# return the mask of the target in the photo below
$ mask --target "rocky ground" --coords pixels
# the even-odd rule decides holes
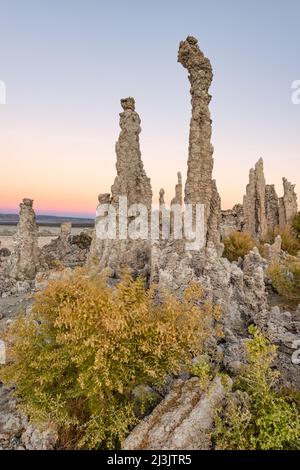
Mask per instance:
[[[242,264],[230,263],[226,259],[218,257],[214,248],[210,246],[206,251],[204,269],[201,276],[201,280],[211,294],[213,300],[222,304],[224,314],[223,323],[225,334],[225,341],[218,346],[218,352],[222,358],[223,366],[229,374],[237,375],[243,358],[243,341],[247,335],[246,326],[249,321],[259,325],[278,347],[278,357],[277,366],[281,372],[284,386],[300,389],[299,365],[292,363],[293,342],[300,336],[300,308],[288,312],[280,297],[270,289],[266,289],[263,271],[267,261],[259,256],[257,249],[249,253]],[[201,390],[198,377],[184,377],[170,382],[162,402],[132,431],[123,444],[123,448],[128,450],[141,449],[212,449],[211,435],[215,408],[221,404],[225,396],[224,384],[220,382],[220,378],[216,376],[205,390]],[[29,449],[54,449],[57,441],[57,436],[54,430],[44,429],[37,429],[29,423],[28,418],[18,411],[16,400],[13,395],[13,389],[7,390],[0,383],[0,449],[24,450]],[[0,298],[0,337],[7,327],[20,313],[28,308],[33,300],[31,292]],[[42,273],[37,276],[34,288],[44,288],[49,279],[57,279],[71,272],[70,268],[64,271]],[[167,277],[162,276],[163,283],[171,285],[176,281],[188,282],[190,274],[186,266],[181,271],[181,279],[173,272],[169,264]],[[248,321],[240,316],[249,315]]]
[[[13,236],[0,236],[0,241],[1,247],[9,249],[11,251],[13,248]],[[52,239],[56,237],[54,236],[41,236],[39,237],[38,238],[38,244],[39,248],[41,248],[50,243]]]
[[[300,390],[299,364],[292,362],[295,341],[299,340],[300,330],[300,308],[291,310],[272,289],[267,274],[268,265],[273,258],[284,259],[279,236],[273,245],[268,245],[267,255],[264,259],[255,247],[244,258],[232,263],[221,257],[218,250],[220,245],[209,242],[204,250],[191,253],[186,251],[182,242],[160,243],[151,247],[150,278],[162,288],[166,287],[179,297],[192,281],[199,282],[203,287],[207,299],[221,307],[224,336],[224,340],[214,348],[223,369],[231,376],[238,375],[244,361],[244,342],[248,336],[248,325],[255,323],[278,348],[277,368],[281,371],[282,386],[290,389]],[[91,249],[91,236],[86,232],[72,236],[70,224],[62,224],[59,236],[40,249],[37,242],[38,238],[31,201],[24,200],[20,217],[21,224],[15,240],[17,242],[11,255],[2,252],[0,267],[0,290],[0,337],[17,315],[28,308],[33,300],[32,294],[46,286],[49,280],[69,276],[75,266],[86,265]],[[210,435],[213,427],[213,408],[221,402],[224,396],[223,386],[216,377],[205,390],[200,391],[198,379],[188,376],[174,382],[166,389],[162,402],[133,430],[124,443],[124,449],[150,449],[208,449],[212,447]],[[0,386],[0,449],[54,449],[57,437],[54,431],[36,429],[19,410],[12,391]],[[137,268],[135,245],[128,248],[128,257]],[[142,256],[141,267],[146,263]]]
[[[45,449],[53,447],[55,440],[54,434],[49,429],[39,431],[29,424],[27,417],[18,411],[16,399],[13,394],[14,389],[7,389],[0,382],[0,450],[11,449],[18,450]],[[0,338],[3,333],[11,322],[31,304],[33,300],[31,294],[20,294],[4,298],[0,298]]]
[[[40,249],[47,245],[51,243],[51,241],[59,236],[60,232],[60,227],[45,226],[39,227],[38,238],[38,245]],[[7,228],[7,226],[0,226],[0,248],[6,248],[12,251],[14,243],[13,237],[16,233],[17,227],[13,227]],[[71,231],[71,235],[77,235],[83,231],[83,228],[72,227]]]
[[[27,293],[22,293],[24,294],[20,294],[2,298],[0,296],[0,331],[3,331],[10,322],[20,313],[25,311],[32,301],[31,295]]]
[[[5,347],[2,339],[5,331],[11,322],[20,314],[25,313],[33,301],[34,292],[45,287],[50,279],[56,279],[70,271],[70,267],[81,266],[85,264],[91,241],[91,237],[85,232],[78,232],[71,234],[71,224],[63,224],[57,237],[38,236],[30,200],[24,200],[19,231],[13,236],[2,236],[0,263],[0,363],[5,363],[6,357]],[[45,424],[45,429],[36,429],[19,410],[14,395],[14,389],[6,389],[0,382],[0,449],[26,450],[41,450],[53,448],[57,440],[56,433]],[[50,269],[54,266],[60,266],[58,272]],[[11,247],[12,254],[8,251]],[[61,266],[65,267],[63,271]]]

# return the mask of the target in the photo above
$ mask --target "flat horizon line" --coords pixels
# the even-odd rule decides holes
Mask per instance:
[[[63,218],[76,219],[95,219],[95,216],[88,214],[79,215],[69,214],[64,213],[64,214],[57,213],[53,214],[49,213],[42,213],[36,212],[36,216],[39,217]],[[0,211],[0,216],[14,216],[19,217],[19,213],[14,211],[15,212],[5,211]]]

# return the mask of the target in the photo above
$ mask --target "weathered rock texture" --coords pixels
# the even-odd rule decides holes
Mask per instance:
[[[221,210],[221,216],[220,229],[221,237],[228,237],[232,232],[237,231],[242,231],[244,224],[244,216],[243,207],[241,204],[237,204],[230,210]]]
[[[178,380],[174,385],[173,389],[161,403],[156,407],[154,411],[139,424],[131,433],[124,442],[123,449],[128,450],[146,449],[151,450],[177,450],[181,449],[192,450],[208,450],[212,446],[210,434],[213,428],[213,424],[215,408],[220,404],[224,396],[224,389],[219,376],[213,381],[206,393],[201,392],[199,382],[199,378],[194,377],[187,381]]]
[[[171,201],[171,205],[173,204],[177,204],[182,205],[183,203],[183,193],[182,180],[182,176],[180,172],[178,172],[177,175],[178,181],[176,185],[175,186],[175,196]]]
[[[270,323],[272,319],[265,282],[268,261],[261,257],[256,247],[239,263],[231,263],[225,258],[220,258],[213,242],[208,242],[206,249],[198,254],[178,250],[178,249],[170,244],[164,247],[156,245],[153,255],[153,276],[160,287],[169,289],[176,295],[181,296],[183,291],[192,282],[198,282],[202,285],[207,298],[221,306],[222,311],[225,340],[221,347],[224,355],[223,363],[230,371],[238,361],[243,361],[242,348],[242,340],[248,336],[247,326],[252,323],[256,324],[264,331],[268,332]],[[297,370],[297,366],[291,363],[291,341],[287,344],[285,340],[278,337],[275,341],[280,344],[278,364],[284,363],[285,367],[280,369],[283,374],[283,382],[300,390],[300,376]],[[274,245],[269,246],[269,257],[279,256],[281,241],[278,236]],[[285,322],[284,326],[292,335],[296,333],[295,326]],[[293,340],[298,339],[294,335]]]
[[[48,425],[40,430],[29,423],[27,417],[17,410],[17,403],[12,394],[12,390],[5,389],[0,383],[0,450],[49,450],[53,449],[57,441],[57,432]]]
[[[159,192],[159,205],[160,207],[165,206],[165,201],[164,196],[165,192],[163,188],[161,188]]]
[[[92,234],[87,231],[83,231],[77,235],[72,235],[71,232],[72,227],[71,223],[67,222],[62,224],[59,236],[52,240],[50,244],[44,246],[41,250],[41,254],[40,258],[43,269],[51,269],[58,266],[60,264],[66,267],[74,268],[78,266],[83,266],[86,262],[92,240]]]
[[[297,214],[297,196],[294,189],[295,185],[293,185],[283,177],[283,187],[284,193],[283,197],[278,198],[274,184],[266,184],[264,175],[263,164],[263,160],[259,159],[254,168],[249,171],[249,180],[243,202],[243,206],[239,204],[235,205],[232,210],[221,211],[221,219],[220,228],[221,236],[225,237],[234,231],[245,231],[250,233],[253,238],[264,240],[267,234],[279,225],[283,226],[292,224],[293,217]]]
[[[215,180],[212,180],[212,192],[210,204],[210,213],[208,221],[208,226],[209,228],[207,236],[207,241],[212,241],[219,251],[217,252],[221,255],[223,251],[223,245],[221,245],[220,240],[221,213],[221,199],[218,192]]]
[[[6,297],[10,295],[18,290],[17,283],[22,281],[17,281],[10,277],[9,276],[9,271],[10,267],[9,263],[5,262],[0,264],[0,297]]]
[[[216,351],[223,365],[229,374],[238,375],[246,361],[244,344],[248,337],[248,325],[253,324],[258,325],[265,335],[278,346],[275,364],[281,374],[281,386],[300,391],[299,364],[293,363],[292,358],[300,331],[300,308],[295,312],[283,312],[277,307],[270,308],[268,301],[268,294],[265,285],[268,261],[262,258],[256,247],[237,263],[230,263],[227,259],[219,257],[215,246],[212,242],[208,242],[206,249],[198,255],[176,251],[169,245],[163,248],[156,246],[155,260],[156,266],[156,281],[162,288],[167,287],[180,296],[185,288],[193,281],[202,284],[207,299],[221,306],[224,337],[224,341],[216,346]],[[196,387],[196,378],[177,384],[160,405],[136,427],[125,441],[124,449],[207,449],[211,447],[210,434],[213,424],[211,410],[222,400],[222,390],[214,396],[216,400],[210,398],[208,402]],[[268,259],[281,256],[281,238],[277,237],[273,245],[268,245]],[[211,382],[211,390],[217,384]]]
[[[283,177],[283,188],[284,192],[283,197],[278,198],[274,184],[266,185],[263,170],[263,160],[261,159],[255,164],[255,169],[251,169],[249,175],[249,182],[246,188],[246,193],[243,204],[244,222],[242,229],[250,233],[255,238],[265,240],[266,234],[279,224],[282,226],[291,224],[293,218],[297,213],[297,196],[294,189],[295,185],[293,185]]]
[[[213,147],[211,143],[212,123],[209,109],[209,105],[211,98],[209,91],[213,76],[211,64],[208,58],[206,58],[199,48],[197,39],[189,35],[186,40],[180,43],[178,54],[178,61],[188,70],[191,87],[190,94],[191,92],[192,115],[190,123],[188,162],[187,178],[185,186],[185,203],[195,204],[200,203],[204,204],[205,208],[205,233],[210,232],[209,221],[211,210],[211,203],[215,187],[212,182],[213,160]],[[215,216],[213,219],[213,225],[215,222]],[[214,233],[210,236],[214,239]],[[212,228],[212,232],[216,229]]]
[[[111,198],[109,194],[100,195],[99,200],[99,204],[112,204],[115,208],[117,212],[117,222],[119,214],[119,200],[120,196],[127,196],[127,206],[135,204],[143,204],[147,209],[149,218],[148,223],[150,219],[152,200],[152,192],[150,180],[147,176],[142,163],[139,139],[139,135],[141,131],[139,115],[135,112],[135,102],[133,98],[129,97],[121,100],[121,105],[124,111],[120,113],[120,123],[121,131],[116,146],[117,164],[116,162],[117,175],[111,190]],[[89,264],[97,264],[99,270],[108,267],[113,270],[114,275],[117,275],[123,267],[130,268],[134,274],[141,274],[148,276],[150,272],[150,264],[151,252],[150,241],[141,239],[134,240],[126,239],[120,239],[119,234],[117,229],[117,238],[113,241],[112,239],[102,240],[98,238],[95,231],[90,254],[88,260]],[[128,224],[132,221],[132,217],[127,217]],[[150,230],[150,223],[148,227]]]
[[[264,256],[267,261],[271,262],[275,260],[281,253],[281,250],[282,240],[280,235],[277,235],[273,244],[264,243]]]
[[[1,248],[1,240],[0,243],[0,262],[1,264],[1,260],[6,258],[10,256],[11,254],[10,250],[5,247]]]
[[[39,254],[40,254],[38,246],[38,226],[37,228],[35,213],[33,209],[33,201],[30,199],[23,199],[23,201],[20,205],[19,221],[17,231],[14,237],[14,248],[11,257],[10,273],[11,277],[20,280],[29,280],[34,279],[36,273],[39,267]]]
[[[266,185],[265,190],[265,204],[266,212],[267,226],[267,230],[270,231],[276,226],[279,224],[279,212],[278,197],[275,188],[276,187],[272,184],[273,185]]]
[[[150,210],[152,201],[152,192],[150,180],[147,176],[144,169],[140,151],[139,136],[141,129],[140,125],[141,123],[139,115],[135,110],[135,103],[134,98],[130,97],[121,100],[121,104],[123,111],[120,115],[120,125],[121,131],[116,146],[116,150],[117,160],[116,164],[117,176],[111,189],[112,199],[112,203],[118,205],[119,196],[127,196],[128,205],[142,203]]]
[[[254,238],[258,237],[264,239],[267,233],[267,225],[265,201],[266,196],[265,191],[265,181],[263,167],[263,160],[260,158],[256,164],[254,169],[251,169],[249,173],[249,182],[246,188],[246,193],[243,204],[244,212],[244,230],[250,233]]]
[[[283,178],[283,186],[284,192],[283,197],[279,198],[279,224],[282,226],[289,224],[291,224],[293,218],[297,213],[297,196],[294,189],[295,185],[291,184],[286,178]]]

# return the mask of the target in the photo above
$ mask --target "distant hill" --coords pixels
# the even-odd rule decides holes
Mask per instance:
[[[71,222],[72,226],[83,227],[90,227],[94,225],[94,220],[90,218],[70,217],[59,216],[45,215],[37,215],[36,217],[38,225],[51,226],[58,226],[64,222]],[[16,225],[19,220],[19,214],[0,214],[0,225]]]

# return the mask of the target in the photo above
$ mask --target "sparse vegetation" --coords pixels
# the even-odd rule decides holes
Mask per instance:
[[[226,257],[230,261],[237,261],[239,257],[244,257],[255,245],[255,241],[251,237],[249,233],[245,232],[240,232],[236,231],[231,233],[228,237],[225,237],[223,241],[224,245],[224,250],[223,257]]]
[[[268,270],[268,275],[270,278],[272,283],[272,287],[287,301],[293,305],[297,305],[300,301],[300,260],[294,257],[289,257],[284,260],[277,260],[273,262],[270,266]]]
[[[300,414],[295,403],[291,400],[291,396],[284,396],[274,390],[278,379],[278,373],[272,369],[272,364],[276,354],[276,349],[259,331],[256,327],[252,326],[248,329],[253,336],[246,344],[246,348],[248,363],[242,375],[234,383],[235,394],[228,394],[226,407],[216,419],[216,430],[215,435],[216,447],[220,449],[243,450],[265,450],[300,449]]]
[[[209,361],[207,357],[201,356],[194,362],[191,369],[191,373],[195,376],[199,377],[199,385],[201,389],[202,390],[206,390],[207,387],[213,378],[213,372]]]
[[[291,255],[296,256],[300,250],[300,239],[298,239],[293,230],[290,226],[287,225],[283,227],[276,226],[272,231],[268,233],[267,239],[264,241],[271,244],[274,243],[276,236],[280,234],[282,241],[282,249]]]
[[[118,448],[130,429],[138,421],[134,412],[134,389],[142,384],[161,386],[169,373],[178,373],[182,367],[190,367],[192,357],[203,352],[205,341],[220,333],[218,326],[212,326],[220,316],[220,309],[205,301],[200,308],[199,301],[202,294],[199,284],[192,284],[186,291],[181,302],[168,292],[160,293],[158,302],[157,288],[153,286],[146,292],[143,279],[134,280],[127,274],[115,288],[107,287],[107,280],[100,275],[89,277],[84,270],[77,270],[68,280],[51,281],[45,290],[37,294],[32,313],[26,317],[19,318],[11,325],[7,337],[10,362],[0,370],[0,379],[7,384],[17,384],[16,392],[23,410],[36,422],[52,422],[60,429],[61,441],[72,442],[72,448]]]

